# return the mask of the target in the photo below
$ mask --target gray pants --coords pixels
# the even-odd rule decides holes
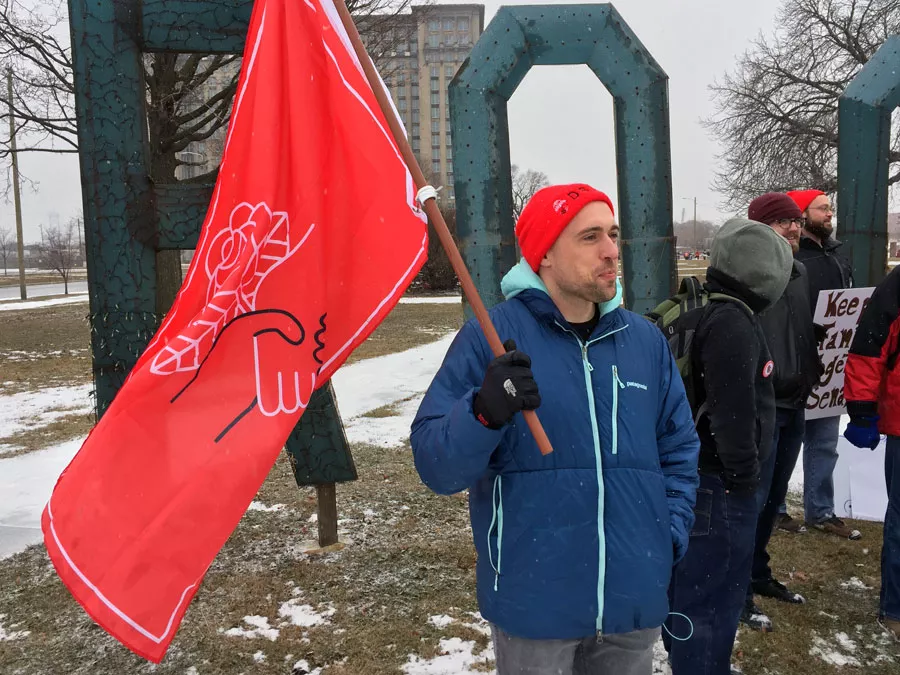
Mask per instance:
[[[534,640],[514,637],[491,624],[498,675],[651,675],[653,662],[653,646],[660,636],[660,628],[649,629],[622,634],[614,634],[573,640]]]

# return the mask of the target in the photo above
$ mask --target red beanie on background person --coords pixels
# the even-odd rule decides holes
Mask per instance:
[[[614,215],[614,207],[609,197],[604,193],[586,184],[570,184],[546,187],[535,193],[523,210],[516,225],[515,232],[523,256],[533,270],[537,272],[544,257],[570,222],[587,204],[598,201],[607,204]]]
[[[826,193],[819,190],[811,189],[807,190],[801,190],[789,191],[786,193],[797,205],[801,212],[805,212],[813,201],[820,196],[825,196]]]

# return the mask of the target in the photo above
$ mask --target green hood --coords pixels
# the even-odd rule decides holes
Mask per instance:
[[[524,258],[504,276],[501,282],[501,291],[507,300],[511,299],[523,291],[530,289],[537,290],[549,296],[549,292],[540,277],[532,269]],[[605,303],[599,303],[600,315],[602,316],[622,305],[622,287],[618,278],[616,284],[616,296]]]
[[[710,266],[742,284],[752,292],[772,305],[783,295],[791,275],[794,260],[791,248],[787,241],[767,225],[744,218],[732,218],[719,229],[711,245]]]

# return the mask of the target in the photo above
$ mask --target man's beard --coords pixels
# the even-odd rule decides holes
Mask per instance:
[[[587,301],[597,304],[608,302],[616,296],[617,292],[616,282],[614,281],[610,284],[605,282],[595,281],[596,282],[575,286],[571,286],[568,288],[563,287],[569,294]]]
[[[822,224],[815,224],[807,222],[805,229],[811,234],[823,240],[823,241],[829,239],[833,231],[833,226]]]

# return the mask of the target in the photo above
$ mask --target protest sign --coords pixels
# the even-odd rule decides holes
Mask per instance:
[[[862,313],[869,300],[874,287],[828,290],[820,292],[814,316],[814,322],[825,327],[826,335],[818,350],[826,371],[808,399],[806,409],[806,419],[815,419],[843,415],[846,411],[843,393],[844,377],[844,369],[851,344]]]

